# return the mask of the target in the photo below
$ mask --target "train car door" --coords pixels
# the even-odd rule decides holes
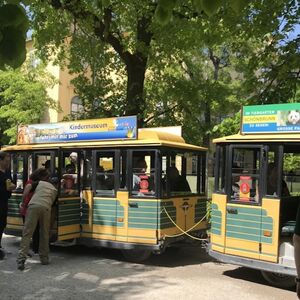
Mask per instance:
[[[226,170],[226,176],[228,179],[226,183],[227,197],[226,212],[225,247],[225,253],[235,255],[258,259],[260,258],[261,248],[261,243],[263,239],[262,232],[262,223],[269,223],[270,221],[262,210],[262,203],[261,199],[263,182],[263,163],[265,152],[262,146],[248,145],[230,145],[229,148],[228,166]]]
[[[77,150],[72,151],[70,150],[59,150],[59,165],[58,169],[60,181],[59,184],[58,206],[57,229],[57,240],[63,240],[79,238],[81,229],[80,225],[81,205],[80,180],[81,171],[81,166],[80,162],[82,155],[81,151]]]

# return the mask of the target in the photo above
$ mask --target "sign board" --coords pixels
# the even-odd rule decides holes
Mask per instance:
[[[79,120],[66,122],[43,124],[21,125],[18,128],[17,142],[19,145],[62,142],[87,141],[98,140],[137,139],[137,120],[136,116],[130,116],[128,117],[119,117],[102,119],[84,120]]]
[[[300,103],[288,103],[286,104],[263,105],[251,106],[244,106],[242,111],[241,130],[242,134],[269,133],[291,133],[300,132]]]

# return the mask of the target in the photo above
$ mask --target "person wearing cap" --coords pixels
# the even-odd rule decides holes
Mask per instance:
[[[72,152],[69,156],[71,163],[72,163],[76,166],[78,155],[76,152]]]

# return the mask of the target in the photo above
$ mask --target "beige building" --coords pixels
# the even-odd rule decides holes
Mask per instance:
[[[50,61],[46,67],[46,71],[54,77],[56,82],[52,88],[47,88],[48,95],[55,101],[57,105],[60,109],[58,111],[54,109],[49,108],[45,113],[44,117],[41,121],[41,123],[53,123],[62,121],[64,117],[65,117],[73,113],[76,113],[82,110],[82,105],[79,97],[74,94],[74,88],[71,83],[74,76],[70,75],[67,68],[62,69],[62,68],[54,64]],[[26,46],[27,50],[27,55],[33,55],[34,53],[33,40],[27,40]],[[34,58],[37,62],[38,64],[38,59]]]

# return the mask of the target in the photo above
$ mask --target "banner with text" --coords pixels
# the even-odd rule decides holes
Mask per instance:
[[[21,125],[18,128],[17,144],[32,144],[47,143],[62,142],[85,141],[99,140],[132,139],[137,139],[137,120],[136,116],[130,116],[128,117],[119,117],[102,119],[86,120],[80,120],[67,122],[43,124]]]
[[[241,130],[242,134],[269,133],[291,133],[300,132],[300,103],[289,103],[287,104],[261,105],[253,106],[244,106],[242,111]]]

